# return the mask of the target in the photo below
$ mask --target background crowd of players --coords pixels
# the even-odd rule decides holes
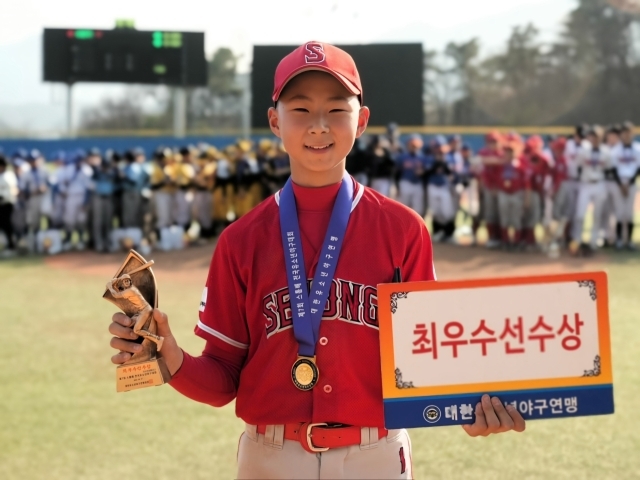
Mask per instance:
[[[610,127],[579,125],[571,137],[522,137],[516,133],[502,134],[494,130],[485,136],[485,145],[475,153],[459,136],[435,136],[426,141],[418,134],[401,141],[397,128],[390,126],[386,134],[359,139],[347,159],[347,170],[361,183],[404,204],[430,220],[433,241],[518,250],[544,250],[555,256],[562,247],[577,255],[589,255],[600,246],[634,249],[633,238],[636,179],[640,171],[640,144],[634,141],[634,127],[630,122]],[[0,234],[4,257],[21,252],[57,253],[66,250],[91,248],[102,253],[135,247],[145,252],[153,247],[167,250],[207,241],[282,187],[290,174],[289,157],[280,143],[264,138],[256,144],[242,140],[221,150],[205,144],[174,149],[159,147],[149,160],[141,148],[125,152],[98,151],[59,152],[46,160],[38,151],[17,151],[8,156],[0,154]],[[584,225],[590,205],[592,213],[590,225]],[[583,242],[585,227],[590,230],[589,241]],[[480,226],[485,226],[484,234],[478,235]]]

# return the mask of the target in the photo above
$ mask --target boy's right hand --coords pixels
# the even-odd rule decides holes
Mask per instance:
[[[111,357],[111,362],[118,365],[124,363],[130,359],[133,354],[141,350],[140,344],[134,341],[139,337],[134,333],[132,328],[134,324],[133,320],[123,313],[120,312],[113,315],[112,322],[109,327],[109,332],[114,336],[110,342],[110,346],[120,352]],[[157,335],[164,337],[161,354],[164,359],[172,376],[182,365],[183,357],[183,352],[180,348],[171,332],[166,314],[154,308],[153,316],[157,324]]]

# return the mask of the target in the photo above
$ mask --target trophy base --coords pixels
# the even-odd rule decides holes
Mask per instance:
[[[147,361],[138,363],[121,365],[116,368],[116,388],[117,392],[125,392],[152,386],[159,386],[169,381],[170,375],[163,358],[158,358]]]

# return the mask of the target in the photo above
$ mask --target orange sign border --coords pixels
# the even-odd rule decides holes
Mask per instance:
[[[383,395],[385,399],[463,394],[568,387],[589,386],[605,384],[612,384],[612,369],[610,340],[608,283],[606,271],[520,277],[512,277],[448,281],[431,281],[378,284],[378,311]],[[573,377],[515,381],[490,382],[428,387],[419,387],[408,389],[400,389],[396,387],[391,305],[391,295],[400,292],[432,291],[486,287],[562,283],[573,281],[594,281],[596,286],[599,345],[601,364],[601,375],[590,377]]]

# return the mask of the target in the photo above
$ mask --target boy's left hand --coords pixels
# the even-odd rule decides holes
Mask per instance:
[[[493,433],[500,433],[512,430],[518,432],[523,432],[525,429],[525,421],[516,408],[511,405],[504,406],[498,397],[490,397],[486,393],[476,406],[475,410],[476,420],[474,424],[461,426],[470,437],[487,436]]]

